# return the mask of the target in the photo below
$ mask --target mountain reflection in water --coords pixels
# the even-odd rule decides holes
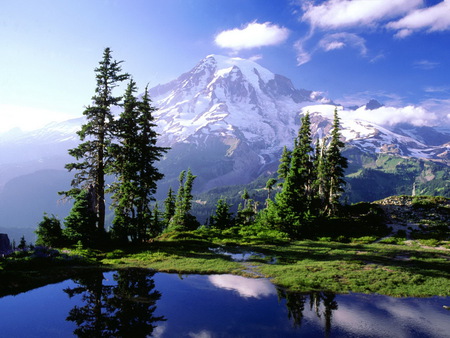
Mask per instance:
[[[308,293],[290,292],[274,286],[266,279],[252,279],[231,275],[184,275],[157,273],[143,269],[129,269],[113,272],[93,270],[80,274],[78,278],[32,290],[15,296],[0,297],[0,319],[1,335],[7,337],[66,337],[70,336],[89,337],[290,337],[298,336],[319,337],[355,336],[360,337],[445,337],[450,331],[450,312],[442,307],[450,304],[450,298],[393,298],[385,296],[356,294],[338,295],[328,292],[312,292]]]

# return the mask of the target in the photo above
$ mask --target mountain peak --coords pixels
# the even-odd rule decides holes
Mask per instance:
[[[384,104],[382,104],[376,100],[375,99],[371,99],[365,106],[366,109],[369,110],[374,110],[384,106]]]
[[[275,76],[272,72],[255,62],[251,60],[245,59],[238,57],[230,57],[219,55],[214,54],[210,54],[204,59],[199,64],[207,64],[214,67],[217,74],[222,76],[231,72],[235,69],[239,69],[245,78],[257,88],[259,87],[259,81],[261,80],[265,83],[267,83],[275,78]]]

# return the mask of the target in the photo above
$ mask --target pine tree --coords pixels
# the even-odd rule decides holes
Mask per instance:
[[[155,200],[153,196],[157,187],[156,182],[164,177],[154,165],[168,149],[156,146],[157,134],[154,130],[155,127],[153,113],[155,109],[151,106],[147,87],[145,91],[141,102],[133,95],[137,91],[135,82],[130,79],[124,98],[123,111],[116,125],[115,135],[120,143],[111,147],[111,152],[116,161],[110,167],[110,173],[115,174],[117,178],[110,191],[114,193],[113,197],[115,212],[114,227],[128,227],[128,233],[133,241],[143,241],[147,239],[147,227],[151,227],[152,212],[150,208],[150,202]]]
[[[266,203],[266,208],[268,205],[268,201],[270,200],[271,196],[271,191],[272,191],[274,187],[277,182],[278,181],[274,178],[270,178],[266,183],[265,189],[267,189],[268,193]]]
[[[344,179],[345,175],[345,169],[349,166],[346,158],[342,156],[341,149],[346,145],[341,141],[340,128],[340,122],[336,107],[334,114],[333,128],[331,134],[331,139],[326,154],[326,167],[328,182],[328,214],[332,215],[336,213],[340,198],[344,190],[343,187],[346,183]]]
[[[230,211],[230,205],[222,198],[221,198],[217,201],[215,215],[211,216],[211,220],[210,222],[211,226],[215,227],[222,230],[233,226],[233,219],[232,214]]]
[[[314,165],[315,171],[315,178],[313,190],[314,190],[314,198],[313,213],[320,216],[327,212],[327,206],[326,202],[328,198],[328,176],[326,164],[327,159],[326,156],[326,138],[321,141],[317,140],[315,147]]]
[[[75,202],[69,214],[65,219],[63,233],[64,237],[68,240],[70,244],[74,244],[80,241],[84,246],[91,247],[95,245],[98,239],[98,233],[93,225],[95,225],[97,218],[95,211],[93,210],[91,201],[92,197],[88,190],[81,190],[75,197]]]
[[[306,114],[302,119],[302,124],[295,142],[295,146],[292,152],[289,171],[284,181],[281,193],[277,195],[277,203],[281,204],[295,212],[300,214],[308,209],[310,200],[312,181],[312,172],[313,170],[311,158],[312,147],[311,146],[311,138],[309,114]]]
[[[176,201],[174,193],[171,187],[169,187],[168,194],[165,200],[164,201],[164,212],[163,216],[165,225],[166,227],[169,225],[170,221],[174,215],[176,206],[175,205]]]
[[[278,177],[282,182],[279,184],[282,185],[283,180],[285,180],[289,172],[291,159],[291,151],[288,150],[286,146],[284,146],[283,149],[282,156],[281,154],[280,162],[277,173],[278,173]]]
[[[95,69],[97,85],[95,90],[95,94],[92,98],[93,102],[92,105],[87,107],[83,113],[87,121],[82,127],[78,134],[82,143],[76,148],[69,150],[69,154],[75,158],[79,162],[66,164],[66,168],[70,171],[73,170],[77,171],[72,182],[72,186],[84,189],[91,186],[95,194],[93,201],[93,207],[97,216],[95,225],[99,233],[104,233],[105,229],[105,173],[110,163],[111,158],[108,150],[113,138],[113,134],[114,118],[111,109],[120,104],[121,96],[113,96],[113,91],[120,83],[128,78],[128,74],[121,73],[121,63],[112,59],[110,48],[105,48],[103,55],[103,59],[99,62],[99,66]]]
[[[36,245],[39,245],[53,247],[57,247],[63,244],[63,238],[61,224],[60,220],[53,215],[49,216],[44,212],[43,220],[38,224],[38,228],[35,232],[37,236]]]
[[[294,141],[294,148],[291,152],[289,170],[282,185],[282,190],[275,197],[275,202],[269,201],[267,209],[265,213],[266,222],[271,224],[277,229],[288,233],[297,236],[300,230],[301,225],[309,215],[311,208],[313,195],[314,170],[311,156],[313,149],[311,145],[311,135],[309,114],[307,113],[302,119],[302,124],[299,130],[297,138]]]
[[[170,221],[168,229],[171,230],[190,230],[195,229],[199,225],[194,216],[190,214],[192,203],[193,196],[192,191],[193,183],[196,177],[192,173],[189,168],[186,175],[186,171],[181,171],[179,178],[179,187],[175,201],[175,209],[174,214]]]

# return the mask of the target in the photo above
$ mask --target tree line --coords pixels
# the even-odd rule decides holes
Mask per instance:
[[[165,176],[157,169],[156,164],[170,148],[158,147],[154,113],[156,109],[153,105],[146,86],[142,97],[136,96],[137,85],[129,74],[122,72],[121,61],[113,60],[111,50],[106,48],[95,72],[96,86],[92,102],[83,112],[86,122],[78,133],[81,143],[68,153],[76,160],[66,165],[67,170],[75,172],[71,189],[59,193],[75,200],[69,215],[65,218],[63,230],[59,220],[54,216],[45,215],[36,232],[38,236],[37,243],[52,246],[77,244],[88,247],[97,246],[111,240],[123,243],[131,241],[137,243],[144,242],[159,235],[164,231],[195,230],[201,225],[191,213],[193,184],[196,177],[190,170],[180,172],[178,192],[170,189],[164,202],[164,211],[160,211],[154,197],[158,182]],[[333,127],[330,137],[312,145],[309,114],[304,116],[292,149],[284,148],[276,178],[270,178],[266,185],[268,192],[266,204],[262,210],[250,197],[245,189],[242,195],[243,202],[239,207],[235,217],[230,211],[230,205],[222,198],[217,202],[215,215],[211,216],[206,226],[223,230],[235,226],[257,225],[258,227],[280,231],[294,237],[302,236],[302,226],[318,217],[329,217],[336,213],[345,182],[343,178],[347,162],[340,152],[344,145],[340,139],[338,114],[335,110]],[[111,229],[107,231],[105,227],[106,208],[105,194],[111,195],[114,216]],[[115,95],[114,91],[123,81],[128,81],[124,95]],[[119,107],[123,108],[119,116],[115,117],[113,112]],[[272,199],[271,191],[277,192]]]

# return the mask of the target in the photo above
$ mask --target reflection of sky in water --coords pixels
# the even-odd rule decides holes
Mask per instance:
[[[240,296],[247,298],[248,297],[260,298],[260,297],[272,295],[276,295],[276,289],[270,281],[266,279],[252,279],[234,275],[211,275],[207,278],[212,284],[219,288],[230,290],[234,290],[238,292]]]
[[[155,316],[164,316],[168,321],[158,322],[152,337],[187,337],[198,338],[221,337],[294,337],[301,336],[310,337],[325,336],[326,311],[323,300],[317,309],[310,304],[310,295],[291,295],[290,304],[299,304],[299,299],[304,299],[301,327],[294,327],[293,322],[289,317],[286,299],[278,297],[276,288],[266,279],[252,279],[231,275],[184,275],[157,273],[152,277],[155,282],[155,289],[162,293],[156,304]],[[331,324],[329,337],[450,337],[450,311],[444,309],[442,305],[450,305],[450,297],[442,298],[394,298],[378,295],[349,294],[336,296],[337,310],[331,310]],[[74,324],[65,320],[71,308],[83,305],[81,297],[70,298],[61,290],[69,286],[73,287],[74,283],[70,280],[62,283],[50,285],[14,296],[0,297],[0,337],[29,337],[31,332],[33,337],[61,337],[72,336]],[[104,285],[114,285],[113,272],[104,273]]]
[[[428,298],[395,298],[379,295],[341,295],[336,297],[339,306],[339,310],[334,312],[333,317],[333,328],[338,327],[357,336],[402,337],[450,337],[450,311],[445,310],[443,306],[450,302],[450,297],[442,298],[438,297]]]

